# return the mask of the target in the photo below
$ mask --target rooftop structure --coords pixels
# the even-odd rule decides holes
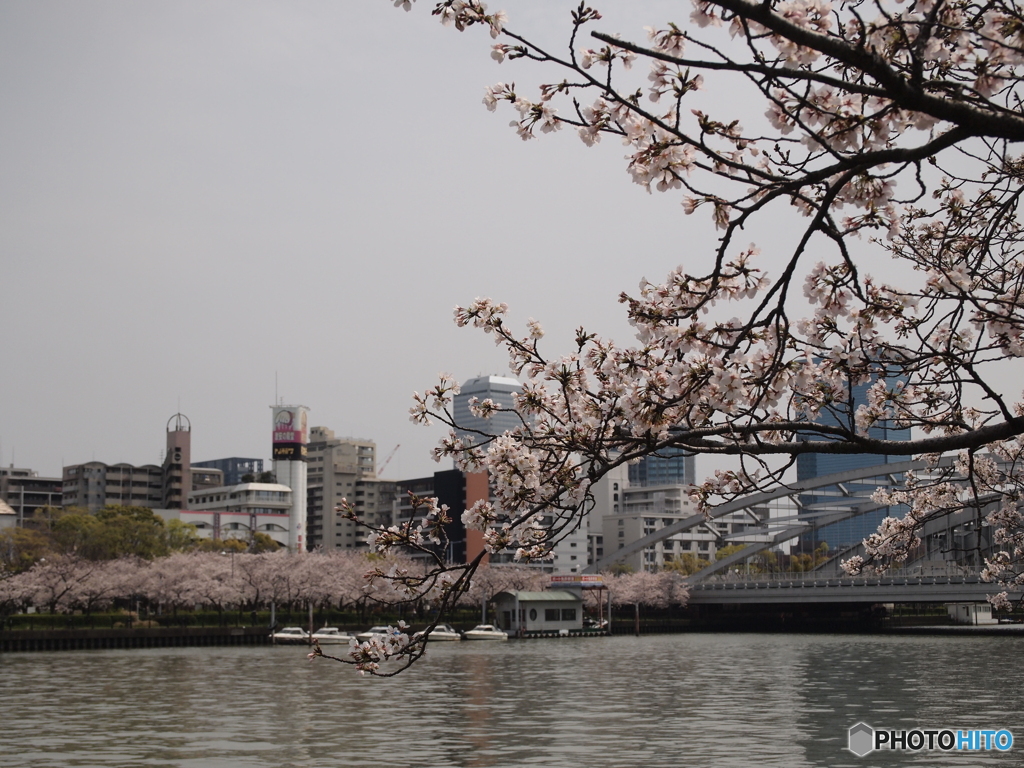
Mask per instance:
[[[232,457],[220,459],[210,460],[192,463],[193,472],[197,469],[215,469],[223,472],[223,485],[234,485],[244,482],[243,476],[250,475],[257,479],[264,470],[264,463],[262,459]]]

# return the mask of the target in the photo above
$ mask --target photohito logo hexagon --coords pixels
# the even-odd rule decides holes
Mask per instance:
[[[873,751],[874,732],[872,727],[862,722],[860,722],[849,728],[848,735],[848,749],[858,757],[862,757]]]

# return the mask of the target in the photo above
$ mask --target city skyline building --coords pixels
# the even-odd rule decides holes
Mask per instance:
[[[198,468],[219,470],[223,475],[223,485],[228,486],[243,483],[243,476],[248,475],[258,478],[264,471],[264,459],[233,457],[227,458],[195,462],[191,465],[194,471]]]
[[[308,449],[308,495],[307,500],[309,535],[309,548],[319,547],[323,549],[365,549],[367,531],[345,516],[339,508],[344,500],[351,506],[360,520],[372,525],[390,525],[396,483],[377,477],[377,448],[375,442],[366,438],[337,437],[332,429],[321,426],[311,428]]]
[[[857,544],[876,531],[883,518],[897,514],[891,507],[866,513],[844,521],[820,527],[814,524],[815,516],[828,512],[831,502],[848,498],[847,490],[835,485],[798,496],[800,516],[811,524],[810,530],[800,537],[801,549],[812,550],[824,542],[832,549],[844,549]],[[904,457],[875,454],[840,454],[808,453],[797,456],[797,480],[802,481],[837,473],[903,461]],[[868,389],[876,382],[871,381],[853,386],[850,402],[835,404],[823,412],[817,423],[851,427],[856,409],[867,401]],[[869,428],[868,433],[872,439],[903,441],[910,440],[911,429],[894,429],[889,422],[882,421]],[[813,441],[823,439],[818,437],[810,437]]]
[[[187,506],[188,494],[192,490],[191,471],[191,425],[189,419],[179,412],[169,419],[166,428],[166,451],[162,469],[163,473],[162,482],[163,487],[161,507],[168,509],[181,509]]]
[[[164,480],[164,468],[156,465],[145,465],[137,466],[126,463],[108,464],[97,461],[63,467],[62,486],[62,507],[80,507],[95,512],[108,505],[140,506],[152,508],[163,508]]]
[[[294,553],[306,552],[307,520],[307,475],[308,407],[301,405],[282,405],[272,405],[272,451],[275,477],[278,483],[292,490],[288,530],[288,550]]]
[[[432,476],[403,480],[396,483],[391,524],[398,525],[411,520],[422,521],[422,515],[417,513],[413,506],[410,494],[420,498],[436,497],[439,505],[447,505],[449,518],[453,521],[444,527],[448,540],[447,550],[443,555],[448,563],[466,563],[466,528],[461,518],[466,508],[466,475],[456,468],[435,472]]]
[[[176,413],[167,421],[164,459],[161,466],[150,464],[138,466],[123,462],[113,464],[97,461],[65,466],[62,472],[61,505],[81,507],[94,512],[108,505],[140,506],[155,509],[180,509],[186,505],[188,492],[192,489],[190,462],[191,440],[191,423],[184,414]]]
[[[201,537],[209,539],[237,539],[252,543],[255,532],[264,533],[284,547],[288,546],[293,490],[284,484],[251,482],[228,486],[198,489],[189,494],[188,509],[182,509],[176,519],[195,525]]]
[[[456,435],[471,444],[477,445],[487,440],[488,436],[499,435],[520,425],[522,421],[515,411],[515,396],[523,389],[516,379],[494,375],[476,377],[468,380],[460,388],[460,393],[453,398],[452,411],[456,426]],[[478,501],[490,499],[490,482],[486,473],[468,473],[465,477],[465,508],[469,508]],[[473,560],[484,548],[483,531],[467,530],[465,540],[465,557]],[[490,398],[501,410],[486,419],[473,415],[470,409],[470,402],[475,398],[481,402]],[[489,562],[489,556],[485,556],[485,562]]]
[[[26,468],[17,468],[12,465],[8,467],[0,467],[0,500],[8,505],[16,517],[16,525],[20,526],[38,510],[47,507],[60,507],[63,503],[63,478],[47,477],[40,477],[37,471]]]
[[[630,486],[667,485],[691,485],[696,483],[695,455],[676,448],[666,448],[657,453],[643,457],[635,464],[629,464],[628,475]]]
[[[456,433],[461,438],[470,440],[475,444],[485,440],[487,435],[497,435],[521,425],[521,420],[515,411],[514,396],[522,391],[522,386],[516,379],[494,375],[476,377],[468,380],[460,387],[460,393],[453,398],[452,412],[456,425]],[[502,409],[486,419],[473,415],[470,409],[470,402],[474,398],[481,402],[489,399]]]
[[[689,497],[690,484],[632,485],[626,467],[619,466],[600,479],[593,488],[594,506],[588,516],[589,565],[637,540],[697,514],[696,504]],[[636,570],[657,571],[681,556],[689,554],[698,560],[710,563],[716,559],[718,550],[732,542],[726,537],[744,532],[751,526],[751,519],[742,511],[701,523],[687,530],[674,534],[619,561],[622,565]]]

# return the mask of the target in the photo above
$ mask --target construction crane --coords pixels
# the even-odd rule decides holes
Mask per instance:
[[[380,477],[388,464],[392,459],[400,447],[400,444],[397,444],[377,470],[377,476]]]

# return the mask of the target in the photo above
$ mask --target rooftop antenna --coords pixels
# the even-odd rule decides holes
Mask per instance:
[[[277,403],[279,402],[278,389],[278,373],[275,369],[275,393],[274,402]]]

